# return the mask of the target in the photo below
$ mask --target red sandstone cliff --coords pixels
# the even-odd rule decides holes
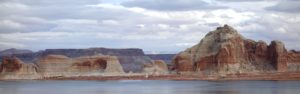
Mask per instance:
[[[283,43],[279,41],[272,41],[269,46],[263,41],[258,41],[258,42],[245,38],[241,35],[233,28],[227,25],[223,27],[219,27],[215,30],[208,33],[201,41],[201,42],[192,47],[185,50],[176,55],[173,60],[173,69],[179,73],[196,72],[202,74],[219,74],[242,73],[249,73],[272,72],[280,72],[295,71],[299,71],[300,65],[300,53],[293,51],[287,51]]]
[[[2,59],[2,63],[0,65],[0,79],[19,79],[17,78],[26,79],[33,79],[37,77],[38,76],[37,73],[37,66],[31,63],[30,64],[26,64],[21,61],[21,60],[16,57],[5,57]]]

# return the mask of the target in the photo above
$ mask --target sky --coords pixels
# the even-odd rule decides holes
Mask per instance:
[[[220,26],[227,24],[239,31],[245,38],[253,39],[256,41],[263,40],[268,43],[272,40],[279,40],[283,41],[288,49],[293,49],[300,50],[300,0],[0,0],[0,50],[11,48],[28,49],[35,51],[46,49],[67,48],[88,48],[95,47],[118,48],[140,48],[149,53],[169,53],[181,51],[196,44],[209,32]]]

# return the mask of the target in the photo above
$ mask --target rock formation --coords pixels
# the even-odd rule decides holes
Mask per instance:
[[[3,54],[2,56],[0,51],[0,57],[9,56],[15,56],[21,60],[26,63],[30,63],[33,62],[38,59],[43,58],[49,55],[61,55],[66,56],[71,58],[75,58],[85,56],[91,56],[99,54],[115,56],[117,56],[117,57],[120,62],[122,66],[126,72],[130,71],[139,72],[137,71],[142,71],[142,68],[143,64],[150,63],[151,63],[151,59],[145,55],[143,51],[140,49],[133,48],[125,49],[118,49],[100,48],[91,48],[87,49],[48,49],[33,53],[23,53]]]
[[[68,71],[68,69],[72,64],[73,63],[71,59],[68,57],[61,55],[50,55],[43,57],[39,59],[38,59],[36,63],[39,68],[38,67],[38,71],[42,76],[43,77],[47,77],[62,76],[66,76]]]
[[[299,69],[300,61],[299,63],[300,54],[294,51],[287,51],[283,43],[279,41],[272,41],[270,45],[268,45],[262,41],[258,41],[258,42],[245,38],[241,35],[233,28],[227,25],[223,27],[219,27],[215,30],[208,33],[201,41],[201,42],[192,47],[185,50],[185,51],[181,52],[174,57],[173,62],[173,67],[178,73],[191,72],[196,72],[202,74],[218,74],[237,73],[270,72],[274,72],[279,71],[277,72],[294,71],[298,71]],[[295,67],[291,66],[298,65]]]
[[[37,75],[37,67],[33,64],[32,63],[28,64],[23,63],[21,60],[15,57],[4,57],[2,63],[0,65],[0,74],[1,72],[0,77],[2,79],[31,79],[39,77]]]
[[[64,77],[85,76],[104,76],[108,75],[112,76],[116,75],[120,75],[124,74],[124,71],[116,56],[102,55],[86,56],[74,58],[70,58],[63,55],[47,55],[47,56],[40,58],[33,63],[24,63],[19,59],[16,57],[6,57],[2,59],[2,63],[3,62],[0,66],[0,79],[36,79],[48,77]]]
[[[168,68],[165,62],[161,60],[155,60],[150,64],[145,64],[143,69],[144,73],[146,73],[150,75],[159,75],[168,74],[169,70],[168,72]]]
[[[180,55],[177,55],[174,60],[173,63],[173,65],[172,70],[176,70],[178,72],[189,72],[193,71],[194,64],[193,63],[192,56],[191,58],[190,54],[184,53],[180,53]]]
[[[113,49],[101,48],[79,49],[49,49],[33,53],[29,52],[21,53],[0,54],[1,59],[0,68],[0,79],[38,79],[47,78],[74,77],[83,76],[87,77],[94,76],[122,76],[125,72],[132,71],[144,72],[142,73],[137,73],[133,75],[144,75],[143,73],[151,75],[163,75],[171,77],[174,76],[164,75],[169,73],[169,68],[179,74],[221,75],[229,75],[253,73],[260,73],[271,74],[268,72],[280,74],[288,72],[300,72],[300,52],[292,50],[288,51],[282,42],[278,41],[272,41],[269,45],[263,41],[254,41],[250,39],[246,39],[230,26],[226,25],[223,27],[219,27],[215,30],[208,33],[198,44],[179,53],[172,60],[172,65],[170,68],[163,60],[157,60],[151,61],[151,59],[145,55],[141,49]],[[171,55],[166,58],[159,56],[151,55],[151,58],[158,58],[167,60]],[[206,78],[211,76],[202,76]]]
[[[123,74],[124,72],[123,68],[119,62],[117,57],[115,56],[108,56],[100,55],[96,55],[94,56],[86,56],[77,58],[72,61],[76,62],[71,66],[76,67],[72,70],[77,69],[79,69],[80,72],[93,71],[109,74]]]
[[[290,51],[289,51],[285,58],[286,58],[287,62],[287,67],[288,71],[297,72],[298,71],[299,73],[300,69],[300,52],[299,52],[292,50]]]

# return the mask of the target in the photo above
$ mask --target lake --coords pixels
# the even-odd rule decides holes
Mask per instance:
[[[49,80],[45,81],[35,80],[26,80],[24,81],[0,81],[0,94],[300,94],[300,81],[216,81],[218,82],[210,81],[180,81],[158,80],[150,80],[145,81],[141,80],[132,80],[110,81],[59,81]]]

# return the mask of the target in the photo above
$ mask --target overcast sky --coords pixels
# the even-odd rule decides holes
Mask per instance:
[[[269,43],[272,40],[279,40],[283,41],[288,49],[295,49],[300,50],[300,0],[201,0],[110,0],[0,0],[0,50],[9,48],[30,49],[35,51],[50,48],[84,48],[97,47],[120,48],[141,48],[145,51],[166,52],[174,52],[183,50],[199,42],[205,34],[224,24],[228,24],[238,30],[244,37],[256,40],[263,40]]]

